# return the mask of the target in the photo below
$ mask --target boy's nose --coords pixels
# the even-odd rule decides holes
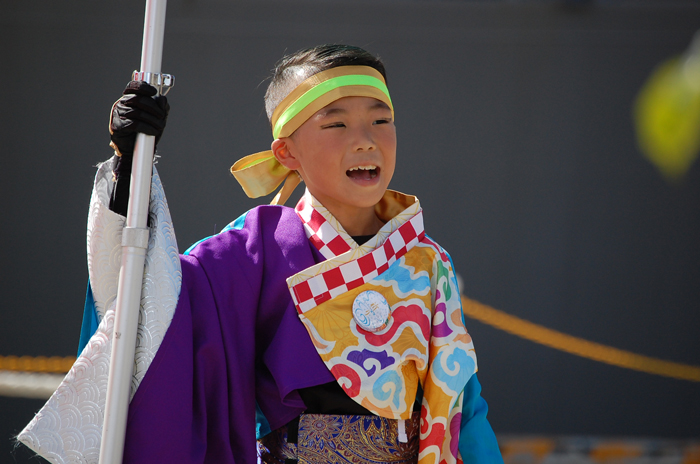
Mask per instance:
[[[365,151],[374,150],[376,147],[373,139],[369,131],[363,129],[359,129],[355,137],[354,143],[356,151]]]

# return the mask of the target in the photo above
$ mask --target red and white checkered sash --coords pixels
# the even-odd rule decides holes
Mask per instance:
[[[370,240],[365,246],[359,247],[336,220],[307,190],[295,209],[302,221],[308,238],[323,255],[328,260],[289,278],[287,282],[297,310],[301,314],[327,301],[368,282],[387,270],[392,264],[425,237],[422,211],[417,203],[405,210],[416,213],[399,220],[391,220],[385,224],[374,239]],[[351,256],[340,256],[352,251]]]

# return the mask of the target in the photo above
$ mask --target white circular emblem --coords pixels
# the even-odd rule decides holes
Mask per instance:
[[[370,332],[375,332],[381,330],[386,327],[390,317],[390,308],[385,298],[379,293],[375,291],[369,290],[361,293],[354,300],[352,309],[353,317],[357,324],[361,328]]]

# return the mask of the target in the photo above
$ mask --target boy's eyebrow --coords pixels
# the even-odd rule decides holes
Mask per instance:
[[[391,108],[384,102],[378,100],[369,108],[373,110],[376,109],[382,109],[391,110]]]
[[[347,110],[346,110],[342,108],[336,107],[334,108],[330,108],[321,112],[320,117],[324,117],[335,114],[342,114],[347,113]]]

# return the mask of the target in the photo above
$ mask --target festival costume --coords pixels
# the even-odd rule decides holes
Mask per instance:
[[[399,447],[417,434],[410,415],[419,383],[423,392],[419,426],[420,462],[458,462],[458,448],[465,462],[502,462],[475,376],[476,362],[471,341],[463,325],[458,288],[448,255],[424,233],[420,206],[415,198],[389,191],[375,209],[386,224],[374,238],[359,248],[330,214],[307,191],[296,211],[282,206],[261,206],[248,211],[217,235],[199,242],[178,259],[168,210],[155,170],[151,198],[151,233],[142,298],[141,319],[124,457],[124,462],[256,463],[256,423],[277,432],[306,409],[297,390],[337,381],[349,396],[407,437],[390,446]],[[114,270],[118,268],[121,218],[104,207],[111,189],[108,170],[103,165],[98,172],[89,225],[91,295],[101,317],[100,325],[62,385],[19,438],[55,463],[80,455],[95,461],[102,419],[115,290]],[[375,332],[362,329],[350,314],[350,305],[369,290],[381,293],[392,309],[386,326]],[[308,432],[304,444],[311,450],[321,442]],[[256,421],[256,402],[265,420]]]

